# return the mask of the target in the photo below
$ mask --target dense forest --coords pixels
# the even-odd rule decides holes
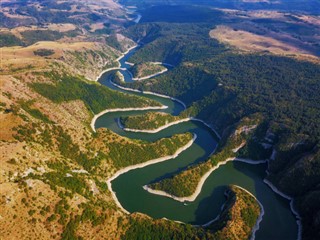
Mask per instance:
[[[167,70],[165,67],[160,64],[152,63],[145,63],[141,64],[137,64],[131,67],[130,70],[130,71],[135,79],[136,80],[138,80],[140,78],[146,78],[149,76],[160,73]]]
[[[64,74],[57,74],[55,71],[44,73],[47,78],[52,79],[55,84],[41,83],[34,83],[30,85],[32,88],[40,94],[56,103],[60,103],[64,101],[68,101],[75,100],[79,99],[83,101],[89,110],[96,114],[108,108],[113,108],[147,106],[153,105],[154,106],[160,106],[160,104],[154,101],[143,98],[145,97],[134,96],[117,92],[109,89],[102,85],[86,81],[82,78],[68,75]],[[69,91],[65,91],[65,89],[69,89]]]
[[[141,115],[129,116],[125,117],[121,117],[120,120],[122,124],[125,128],[133,129],[146,130],[153,130],[163,126],[166,124],[168,124],[178,120],[181,119],[179,116],[172,116],[172,115],[160,112],[148,112],[148,113]]]
[[[262,112],[271,119],[283,124],[295,132],[302,134],[308,134],[315,139],[319,138],[319,116],[320,110],[317,103],[320,86],[319,78],[320,74],[320,69],[318,65],[307,62],[303,62],[284,57],[269,55],[247,55],[235,54],[212,40],[203,41],[206,36],[198,36],[199,32],[195,32],[191,40],[198,44],[189,44],[180,42],[179,50],[180,60],[175,68],[168,73],[147,82],[131,83],[132,87],[167,94],[181,99],[191,107],[188,111],[194,115],[198,115],[210,119],[218,129],[222,130],[227,126],[237,121],[244,116],[257,112]],[[171,31],[161,32],[164,36],[148,44],[140,50],[132,57],[132,61],[136,62],[151,56],[157,60],[167,59],[167,54],[160,49],[156,47],[158,42],[171,43],[173,38],[178,38],[182,30],[186,30],[186,26],[171,26]],[[167,24],[162,24],[164,28],[169,28]],[[189,31],[197,28],[190,26]],[[176,34],[171,33],[177,28]],[[225,114],[216,114],[223,111]],[[155,54],[149,54],[154,50]]]
[[[296,198],[295,205],[300,212],[302,216],[306,216],[305,211],[315,217],[303,218],[303,233],[305,237],[318,235],[315,230],[319,227],[316,216],[320,209],[317,199],[320,170],[319,145],[320,135],[320,110],[319,106],[320,76],[320,69],[318,64],[296,60],[288,57],[277,56],[266,53],[254,54],[245,54],[236,52],[220,44],[215,40],[209,38],[208,33],[219,21],[215,19],[208,22],[190,23],[179,20],[179,16],[169,24],[162,21],[158,14],[157,17],[147,16],[143,23],[132,27],[125,33],[134,40],[139,40],[145,44],[128,60],[137,63],[145,61],[161,61],[173,64],[175,68],[167,73],[146,82],[130,83],[128,87],[152,91],[173,96],[184,101],[187,105],[188,109],[182,114],[186,116],[195,116],[205,120],[212,125],[221,133],[228,127],[245,117],[258,112],[263,115],[264,137],[272,136],[271,144],[276,153],[275,160],[269,162],[269,178],[280,190]],[[304,181],[296,187],[290,186],[292,181],[296,181],[299,177]],[[256,150],[254,154],[250,149],[244,149],[243,154],[252,154],[259,155]],[[306,209],[302,206],[307,201],[310,207]],[[255,143],[249,139],[249,145]]]

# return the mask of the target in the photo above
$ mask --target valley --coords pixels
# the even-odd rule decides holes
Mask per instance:
[[[0,72],[0,239],[7,239],[263,239],[318,239],[319,235],[319,120],[319,25],[318,2],[286,1],[182,1],[178,0],[64,1],[15,1],[1,1],[0,46],[1,57]]]
[[[248,168],[245,163],[240,163],[237,168],[232,167],[235,164],[228,164],[226,169],[221,167],[214,171],[221,171],[218,185],[216,180],[212,181],[208,180],[203,182],[210,192],[205,192],[200,188],[194,198],[190,199],[186,198],[182,200],[172,196],[176,193],[171,193],[166,190],[169,195],[156,193],[155,196],[151,196],[156,192],[151,191],[147,192],[141,186],[155,179],[161,178],[169,172],[180,172],[184,173],[182,169],[197,162],[201,165],[215,149],[216,141],[219,139],[212,130],[204,124],[190,121],[177,124],[171,127],[166,128],[156,133],[139,133],[123,131],[116,123],[120,116],[122,117],[128,114],[130,119],[136,118],[134,110],[127,113],[122,112],[106,114],[97,119],[96,126],[105,127],[123,136],[138,139],[153,141],[160,138],[170,136],[175,133],[190,131],[197,136],[194,143],[177,156],[168,158],[166,162],[160,163],[157,159],[151,162],[139,167],[135,170],[122,172],[113,176],[109,189],[115,193],[114,197],[120,206],[129,212],[142,212],[156,218],[167,218],[181,222],[189,222],[193,224],[205,224],[211,221],[214,217],[218,215],[224,200],[223,194],[214,202],[208,202],[208,205],[201,204],[203,200],[209,198],[217,198],[217,192],[223,193],[225,186],[232,183],[242,186],[254,193],[268,211],[264,211],[263,221],[264,225],[257,227],[261,229],[256,234],[260,239],[279,238],[295,238],[298,232],[294,217],[287,201],[287,208],[283,208],[284,202],[277,197],[268,186],[263,183],[263,166],[255,168],[261,175],[250,176],[249,178],[241,173],[244,169]],[[189,191],[191,195],[195,191],[190,184],[184,179],[176,184],[176,188],[180,191]],[[111,76],[107,74],[102,77],[101,82],[105,85],[117,89],[110,81]],[[256,124],[258,117],[247,120],[240,125],[245,127],[249,124]],[[149,95],[152,99],[156,99],[164,104],[173,100],[163,99],[157,96]],[[224,153],[216,157],[222,161],[229,157],[228,153]],[[273,235],[267,234],[272,225],[277,226],[277,231],[273,230]],[[190,180],[198,175],[195,171],[185,177]],[[175,114],[180,114],[170,107],[163,111]],[[265,163],[265,161],[246,161],[251,163],[258,164]],[[206,173],[211,167],[210,163],[202,172],[202,174]],[[279,213],[276,217],[272,214],[271,207]],[[250,185],[247,181],[251,182],[254,178],[255,185]],[[228,149],[237,144],[232,142]],[[236,177],[229,183],[230,176]],[[172,197],[175,201],[167,199],[167,196]],[[291,236],[288,235],[288,227],[290,228]],[[173,106],[180,103],[176,102],[169,105]],[[157,113],[150,112],[143,116]],[[132,82],[128,74],[128,82]],[[215,194],[210,196],[212,189]],[[214,153],[211,158],[214,158],[217,154]],[[194,180],[195,186],[197,186],[197,180]],[[215,177],[214,173],[209,178]],[[268,196],[265,200],[262,196]],[[159,208],[153,208],[156,204]],[[132,93],[142,95],[143,93]],[[284,225],[280,222],[287,222]],[[180,107],[180,112],[184,109]],[[257,194],[261,191],[261,196]],[[160,197],[156,195],[166,195]],[[235,142],[243,141],[240,139]],[[259,187],[255,188],[256,183]],[[218,164],[219,160],[215,160]],[[134,165],[131,169],[135,169]],[[240,167],[241,170],[236,170]]]

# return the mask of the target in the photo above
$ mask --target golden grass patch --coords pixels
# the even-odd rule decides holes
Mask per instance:
[[[64,24],[49,24],[47,27],[47,29],[54,31],[65,32],[71,31],[76,29],[76,26],[74,24],[66,23]]]
[[[103,22],[99,22],[97,23],[91,24],[90,26],[90,30],[91,32],[95,32],[97,30],[103,29],[104,27],[104,23]]]
[[[16,131],[13,130],[13,128],[18,126],[18,125],[22,123],[22,119],[19,117],[11,113],[6,114],[4,113],[0,113],[0,141],[10,141],[14,140],[13,135]]]
[[[305,22],[306,23],[314,25],[318,27],[320,27],[320,16],[315,16],[303,15],[293,14],[293,16]]]
[[[59,233],[61,232],[61,225],[54,223],[50,224],[46,224],[46,218],[51,214],[58,199],[48,185],[38,180],[29,180],[26,187],[22,187],[15,183],[4,183],[0,184],[0,196],[2,197],[0,203],[1,207],[0,208],[0,239],[23,239],[27,236],[32,236],[33,238],[44,239],[51,239]],[[40,213],[40,208],[50,206],[51,212],[46,213],[43,217]]]
[[[82,50],[94,48],[95,43],[91,42],[84,42],[68,43],[48,41],[39,42],[27,47],[21,47],[17,46],[11,47],[6,47],[0,48],[0,69],[2,74],[6,74],[19,71],[25,69],[29,70],[33,67],[36,67],[38,69],[42,69],[48,67],[48,62],[45,57],[38,56],[33,53],[37,50],[42,49],[54,50],[54,54],[50,55],[49,58],[54,59],[58,59],[64,56],[64,51],[82,51]]]
[[[319,58],[313,55],[309,52],[289,44],[289,43],[282,42],[271,37],[263,36],[252,33],[242,30],[236,30],[227,26],[221,25],[214,28],[216,29],[211,30],[209,34],[211,38],[216,38],[219,42],[224,43],[243,51],[248,52],[267,52],[278,55],[291,56],[301,59],[310,61],[319,62]]]

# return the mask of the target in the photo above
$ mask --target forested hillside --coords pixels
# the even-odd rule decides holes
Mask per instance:
[[[210,123],[221,133],[229,126],[254,113],[262,113],[264,120],[264,137],[271,138],[270,143],[274,151],[273,160],[269,162],[269,178],[278,188],[296,199],[295,204],[303,218],[303,236],[312,238],[319,233],[314,229],[319,229],[319,202],[316,197],[319,191],[318,186],[320,182],[320,160],[319,156],[320,122],[319,94],[320,88],[320,68],[318,64],[265,53],[244,54],[227,47],[208,37],[209,31],[220,21],[212,17],[208,22],[190,23],[184,22],[182,13],[169,24],[162,22],[161,16],[145,18],[144,22],[129,29],[125,34],[145,43],[130,60],[134,62],[151,61],[162,61],[175,64],[175,68],[166,74],[144,82],[127,84],[129,87],[152,91],[172,96],[182,100],[187,104],[188,108],[183,114],[198,117]],[[303,180],[300,184],[291,185],[299,179]],[[200,7],[198,13],[203,13]],[[309,207],[305,208],[306,201]],[[197,13],[196,9],[193,14]]]

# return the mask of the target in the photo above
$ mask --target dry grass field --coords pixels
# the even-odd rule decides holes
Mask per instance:
[[[12,28],[0,28],[0,33],[10,33],[19,38],[19,39],[23,39],[23,36],[20,34],[27,31],[42,31],[47,30],[56,31],[62,33],[75,30],[77,29],[77,26],[73,24],[67,23],[62,23],[60,24],[47,24],[49,25],[38,27],[40,26],[23,26]]]
[[[266,52],[271,53],[277,55],[290,56],[301,59],[315,62],[319,62],[319,58],[311,53],[307,51],[285,42],[282,42],[271,37],[258,35],[247,31],[240,30],[234,29],[230,27],[221,25],[210,31],[210,37],[214,38],[237,49],[242,50],[248,52]]]
[[[314,62],[319,62],[320,52],[320,47],[318,43],[320,42],[320,17],[315,15],[308,15],[301,13],[287,13],[282,11],[270,10],[248,10],[248,11],[229,9],[217,9],[223,11],[229,23],[219,25],[210,31],[210,37],[214,38],[230,46],[235,49],[245,52],[262,52],[291,57]]]
[[[0,48],[0,54],[1,58],[0,67],[0,75],[5,75],[13,73],[18,73],[29,71],[41,71],[48,70],[55,61],[59,61],[62,63],[66,63],[70,66],[72,66],[70,70],[75,73],[84,75],[90,79],[95,79],[103,69],[106,64],[112,64],[116,58],[120,53],[104,44],[97,42],[64,42],[42,41],[26,47],[6,47]],[[40,53],[43,51],[50,51],[48,56],[37,55],[38,50]],[[80,69],[79,66],[83,66]]]

